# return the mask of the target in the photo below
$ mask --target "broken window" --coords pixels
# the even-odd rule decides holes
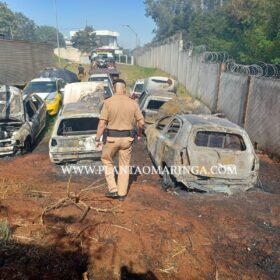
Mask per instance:
[[[147,109],[152,110],[158,111],[157,110],[167,101],[157,100],[150,100],[147,106]]]
[[[77,118],[63,119],[60,123],[58,128],[57,135],[61,136],[70,135],[77,135],[92,134],[96,133],[97,128],[99,120],[99,118],[89,117],[85,117],[83,118]]]
[[[32,106],[31,101],[27,101],[26,104],[26,110],[29,118],[32,119],[32,118],[35,114],[35,111],[33,107]]]
[[[171,139],[175,137],[179,130],[181,126],[180,122],[179,120],[175,118],[170,125],[168,129],[167,134],[166,133],[167,138]]]
[[[167,124],[169,124],[171,117],[169,116],[170,117],[166,117],[159,121],[156,127],[156,129],[159,129],[157,130],[161,131],[165,128]]]
[[[247,149],[246,148],[243,138],[240,135],[228,133],[219,132],[205,131],[200,131],[196,133],[195,143],[197,146],[226,149],[243,151]]]

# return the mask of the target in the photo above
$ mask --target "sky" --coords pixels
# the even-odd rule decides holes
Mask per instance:
[[[115,31],[120,33],[118,40],[120,46],[131,49],[135,47],[136,41],[135,34],[123,25],[129,25],[138,35],[141,45],[150,42],[154,36],[153,31],[155,25],[152,19],[145,16],[145,6],[142,0],[58,0],[5,0],[11,10],[15,12],[21,12],[29,18],[33,20],[38,25],[45,25],[56,26],[54,2],[56,1],[57,5],[58,21],[59,31],[69,38],[69,31],[84,28],[86,24],[93,26],[94,29],[101,30],[108,30]]]

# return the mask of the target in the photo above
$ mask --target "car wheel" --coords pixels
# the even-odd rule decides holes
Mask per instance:
[[[23,155],[28,153],[32,152],[32,145],[30,137],[27,137],[24,143],[24,147],[22,149],[22,153]]]
[[[166,191],[171,188],[175,188],[176,186],[176,181],[172,176],[169,171],[169,170],[166,165],[163,171],[162,182],[162,188]]]

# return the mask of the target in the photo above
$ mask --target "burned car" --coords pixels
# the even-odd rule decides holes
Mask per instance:
[[[162,177],[162,185],[164,189],[174,187],[179,183],[190,189],[208,192],[223,192],[229,194],[239,191],[244,191],[253,187],[257,181],[259,166],[259,161],[248,135],[244,129],[226,119],[224,119],[209,115],[176,114],[172,116],[166,116],[147,128],[145,132],[147,141],[147,147],[150,155],[156,166],[160,169]]]
[[[30,152],[34,143],[45,126],[46,122],[46,107],[43,100],[38,96],[34,94],[23,97],[22,91],[15,87],[4,85],[0,85],[0,156],[13,155],[13,154]]]
[[[96,148],[95,141],[96,133],[99,120],[100,110],[106,94],[102,83],[90,82],[69,84],[65,87],[64,104],[54,126],[53,132],[49,142],[49,154],[51,162],[58,164],[69,162],[76,162],[82,160],[86,160],[99,159],[101,156],[101,148]]]
[[[145,122],[146,124],[150,124],[154,122],[154,117],[158,112],[158,111],[165,103],[173,98],[177,97],[174,93],[158,90],[151,90],[149,91],[144,91],[147,93],[142,97],[144,98],[139,99],[139,106],[142,113],[145,118]]]

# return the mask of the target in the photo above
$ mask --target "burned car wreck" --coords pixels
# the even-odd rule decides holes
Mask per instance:
[[[49,142],[49,154],[51,162],[58,164],[69,162],[76,162],[82,160],[91,160],[101,158],[101,149],[96,147],[95,142],[96,132],[99,120],[100,110],[106,94],[102,83],[94,82],[85,82],[83,83],[73,83],[65,87],[64,102],[63,106],[54,126],[53,132]]]
[[[259,161],[248,135],[245,130],[228,120],[209,115],[177,114],[162,118],[152,125],[147,128],[145,132],[147,140],[147,148],[150,155],[157,168],[161,168],[162,181],[162,185],[164,189],[175,187],[178,182],[190,189],[206,192],[220,192],[231,194],[240,191],[245,191],[253,187],[257,181],[259,165]]]
[[[22,91],[15,87],[4,85],[0,85],[0,156],[15,155],[13,154],[30,152],[34,143],[45,126],[46,122],[46,108],[43,100],[35,94],[23,97]]]

